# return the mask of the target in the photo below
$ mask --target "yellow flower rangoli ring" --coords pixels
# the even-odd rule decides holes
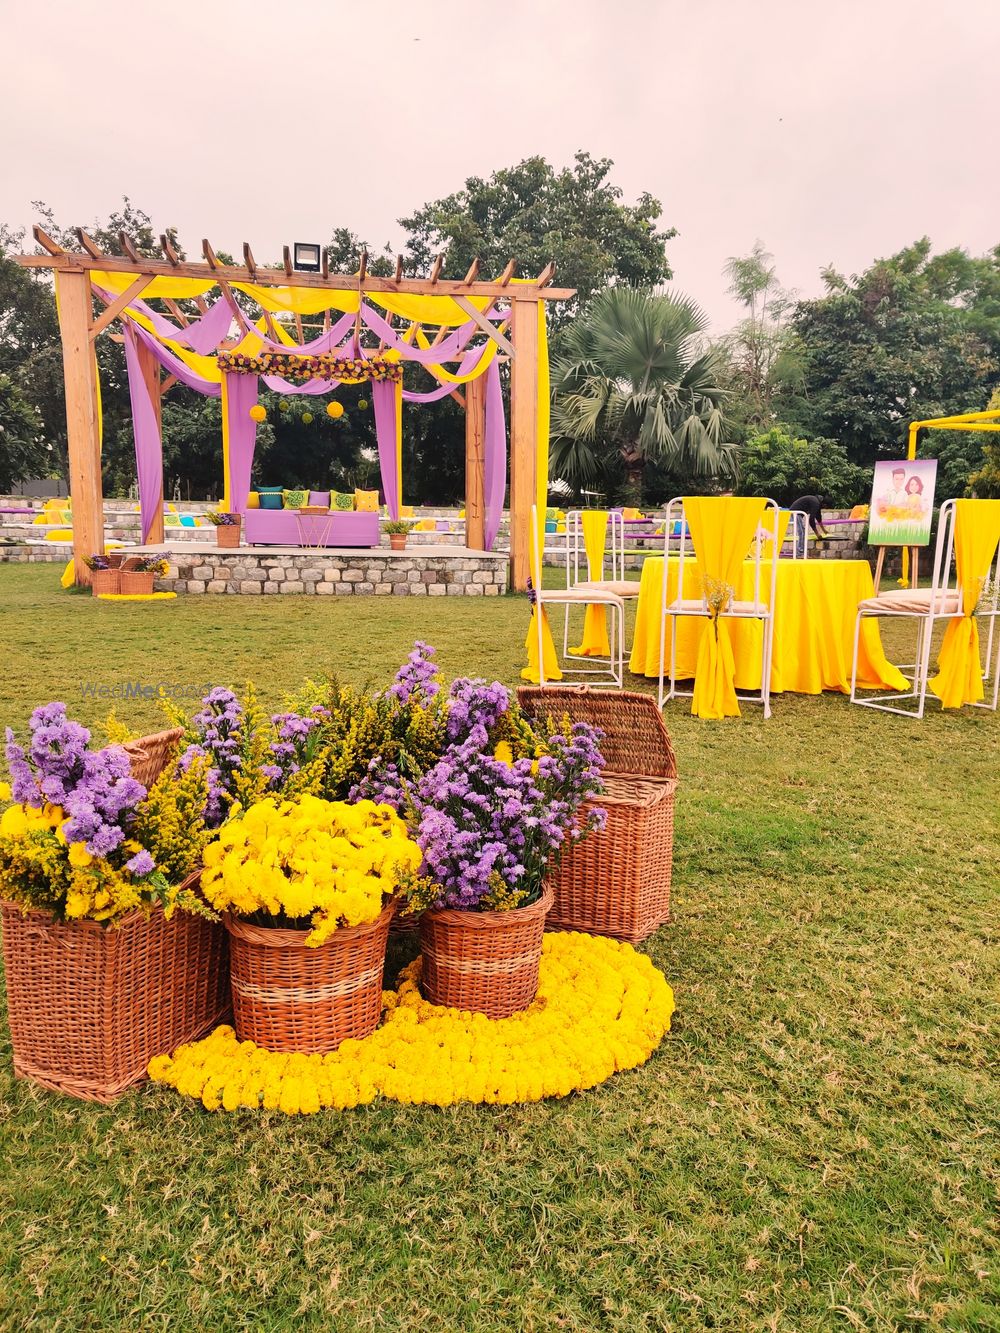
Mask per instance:
[[[232,1027],[220,1027],[206,1038],[150,1061],[150,1077],[202,1102],[208,1110],[277,1109],[288,1114],[313,1113],[326,1108],[346,1109],[381,1097],[404,1103],[446,1106],[462,1102],[510,1104],[563,1096],[598,1085],[615,1073],[644,1064],[669,1029],[675,999],[662,973],[627,943],[575,933],[555,933],[544,936],[538,997],[528,1009],[502,1021],[430,1005],[419,995],[419,959],[403,970],[397,990],[384,992],[384,1020],[375,1033],[361,1041],[349,1040],[329,1055],[273,1053],[237,1039]]]

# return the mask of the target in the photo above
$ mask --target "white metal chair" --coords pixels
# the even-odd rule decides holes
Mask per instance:
[[[942,504],[939,516],[931,588],[892,589],[860,603],[855,622],[850,703],[922,720],[926,701],[934,625],[965,616],[964,597],[953,563],[956,513],[954,500]],[[893,693],[887,699],[858,697],[857,676],[861,625],[864,618],[911,619],[916,621],[917,635],[915,662],[897,665],[900,671],[912,670],[910,691]],[[976,618],[988,620],[983,684],[993,679],[992,700],[972,705],[996,711],[1000,700],[1000,632],[995,625],[1000,612],[1000,548],[1000,544],[990,559],[986,591],[973,613]],[[915,702],[916,707],[897,707],[908,701]]]
[[[676,497],[667,504],[665,511],[664,561],[661,600],[658,702],[661,709],[667,700],[677,697],[690,697],[694,691],[677,689],[676,666],[677,622],[682,617],[710,618],[708,590],[704,589],[700,597],[684,597],[685,569],[697,561],[685,516],[683,498]],[[753,567],[753,595],[750,600],[734,598],[718,612],[719,619],[758,620],[762,623],[761,688],[759,693],[740,697],[748,702],[762,702],[765,719],[770,717],[770,683],[773,652],[774,610],[776,597],[777,559],[770,560],[770,573],[766,580],[762,577],[762,541],[754,541],[751,556]],[[677,596],[667,604],[669,550],[672,531],[679,520],[679,558]],[[778,530],[778,508],[773,500],[767,498],[761,528],[767,532],[776,550]],[[670,622],[670,688],[665,692],[666,639],[668,618]]]
[[[586,511],[572,510],[566,514],[566,588],[585,588],[609,591],[625,600],[638,599],[640,588],[639,580],[629,580],[625,573],[625,528],[622,512],[613,510],[608,512],[608,538],[599,568],[592,568],[583,536],[583,516]],[[563,652],[569,657],[569,606],[567,605],[564,616]],[[604,576],[609,572],[610,578]]]
[[[547,589],[536,585],[534,593],[539,613],[535,618],[537,635],[539,678],[539,684],[544,686],[544,635],[542,609],[563,604],[566,608],[567,636],[569,607],[575,605],[601,604],[609,611],[609,640],[611,651],[610,659],[596,658],[568,658],[572,665],[561,668],[564,676],[593,677],[592,684],[622,688],[624,664],[624,601],[616,593],[601,587],[580,587],[568,586],[563,589]],[[534,567],[538,572],[537,585],[542,584],[542,567],[538,533],[537,508],[532,506],[532,534]],[[584,667],[578,664],[585,661],[602,664],[594,667]]]
[[[807,559],[809,547],[809,517],[804,511],[796,510],[791,510],[789,523],[785,538],[786,542],[791,541],[791,559]]]

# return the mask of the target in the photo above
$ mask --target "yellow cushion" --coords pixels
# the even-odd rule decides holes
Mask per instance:
[[[355,501],[355,511],[377,512],[379,508],[378,495],[378,491],[367,491],[355,489],[354,495]]]
[[[869,505],[865,504],[854,505],[849,516],[852,519],[867,519],[869,516]]]
[[[72,531],[68,529],[54,529],[46,532],[45,536],[45,540],[52,541],[72,541]]]
[[[248,494],[246,505],[247,509],[259,509],[260,505],[260,500],[259,493],[255,490],[251,490]]]
[[[37,515],[32,521],[33,525],[47,525],[50,521],[50,516],[43,512]]]

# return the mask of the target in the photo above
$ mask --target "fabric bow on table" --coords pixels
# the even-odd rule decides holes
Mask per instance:
[[[968,703],[976,703],[984,699],[979,630],[973,612],[979,599],[1000,539],[1000,500],[958,500],[955,504],[955,532],[954,543],[957,577],[962,593],[963,617],[951,619],[946,629],[939,655],[939,674],[928,682],[928,687],[940,700],[944,708],[956,708]]]
[[[766,503],[762,498],[685,497],[683,503],[703,588],[713,585],[734,590],[739,586],[742,563],[763,517]],[[729,603],[724,597],[713,611],[701,639],[698,653],[691,713],[701,718],[714,719],[741,715],[735,689],[735,659],[728,624],[718,615]]]

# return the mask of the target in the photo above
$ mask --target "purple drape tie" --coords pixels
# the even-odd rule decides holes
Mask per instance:
[[[397,420],[394,384],[390,381],[372,381],[372,395],[382,486],[390,518],[399,519],[399,497],[397,479],[397,459],[398,455]]]
[[[162,505],[163,472],[162,441],[157,414],[143,370],[133,322],[126,319],[124,343],[132,414],[140,508],[142,543],[148,542],[154,521]]]
[[[243,514],[246,510],[255,448],[257,424],[250,415],[250,409],[256,404],[258,396],[258,379],[257,375],[225,372],[226,392],[225,396],[228,436],[228,496],[230,512]]]
[[[492,551],[500,525],[506,486],[506,428],[499,365],[495,357],[486,371],[484,453],[484,502],[485,512],[484,537],[486,549]]]

